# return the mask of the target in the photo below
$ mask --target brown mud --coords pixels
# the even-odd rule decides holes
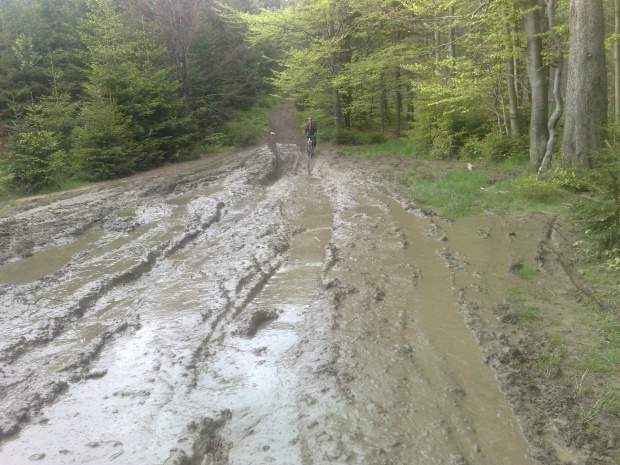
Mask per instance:
[[[390,183],[394,168],[345,158],[322,146],[312,161],[302,153],[303,142],[287,102],[271,116],[272,135],[264,146],[228,153],[50,197],[28,198],[0,218],[0,327],[0,464],[62,463],[243,464],[268,463],[469,464],[604,463],[605,451],[571,437],[571,418],[561,402],[569,396],[538,375],[525,376],[536,341],[516,326],[505,289],[524,284],[511,270],[522,260],[535,260],[558,305],[568,305],[570,280],[551,254],[543,254],[541,246],[554,242],[545,216],[505,217],[486,215],[450,223],[420,211]],[[557,425],[541,432],[541,423]]]

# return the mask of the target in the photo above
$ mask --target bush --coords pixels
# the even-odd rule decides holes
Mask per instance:
[[[563,190],[547,180],[537,180],[535,174],[529,174],[513,179],[511,183],[519,195],[529,200],[539,202],[551,202],[561,198],[564,194]]]
[[[369,139],[370,144],[383,144],[388,142],[389,138],[387,134],[385,133],[374,133],[370,134]]]
[[[111,102],[104,100],[96,100],[84,106],[78,118],[77,124],[72,136],[73,142],[72,158],[78,171],[83,179],[94,181],[98,181],[132,173],[134,169],[136,159],[140,158],[140,148],[133,139],[128,121]]]
[[[471,136],[464,141],[463,145],[459,151],[459,155],[465,158],[476,159],[483,159],[494,162],[498,162],[527,153],[526,142],[524,138],[515,139],[496,132],[492,132],[487,134],[481,139],[476,136]]]
[[[350,129],[340,129],[335,132],[332,140],[335,144],[340,145],[366,145],[368,141],[364,134],[354,130]]]
[[[223,137],[216,137],[216,142],[221,143],[228,146],[243,147],[255,144],[262,140],[268,134],[268,117],[278,100],[274,98],[264,98],[259,100],[248,110],[237,110],[232,113],[230,119],[222,125],[222,129]]]
[[[491,128],[489,121],[483,112],[474,110],[463,113],[458,112],[446,113],[438,106],[420,108],[414,127],[415,137],[426,141],[430,148],[430,153],[436,157],[442,159],[456,158],[460,153],[461,148],[465,146],[466,142],[471,139],[470,144],[470,150],[474,139],[482,140],[490,132]]]
[[[266,135],[268,127],[266,121],[260,119],[252,115],[240,115],[239,117],[233,118],[223,125],[223,130],[226,135],[225,140],[226,145],[237,147],[243,147],[252,145],[258,143]]]
[[[610,252],[620,247],[620,164],[617,157],[620,152],[620,142],[614,142],[598,155],[596,168],[585,171],[582,166],[563,166],[554,172],[554,181],[563,184],[568,188],[579,192],[588,191],[588,195],[581,195],[573,205],[572,212],[575,219],[584,225],[586,240],[589,249],[593,249],[606,255],[611,260],[619,254]],[[611,127],[610,132],[612,139],[620,140],[619,127]]]
[[[72,129],[75,112],[75,105],[70,102],[68,97],[60,95],[41,99],[40,101],[29,105],[23,118],[12,135],[10,141],[11,153],[7,158],[7,165],[4,181],[5,187],[11,187],[20,189],[26,192],[34,192],[53,186],[57,186],[64,176],[68,176],[67,153],[70,147],[69,140],[69,135]]]
[[[575,192],[588,192],[590,188],[591,177],[585,173],[583,167],[576,165],[564,165],[556,168],[552,173],[551,180],[556,186]]]

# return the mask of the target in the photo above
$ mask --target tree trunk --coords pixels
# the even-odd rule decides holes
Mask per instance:
[[[592,151],[601,146],[605,137],[607,121],[607,92],[605,46],[605,29],[603,0],[570,0],[569,23],[570,33],[568,75],[566,98],[566,116],[562,150],[566,157],[566,161],[589,167],[593,164]]]
[[[340,95],[338,87],[334,86],[332,89],[332,99],[334,122],[334,129],[340,129],[343,127],[342,106]]]
[[[615,83],[614,87],[615,93],[614,97],[615,109],[615,123],[620,125],[620,39],[616,39],[614,42],[614,71]],[[615,32],[616,37],[620,37],[620,0],[615,0],[614,4],[615,6],[614,16]]]
[[[533,169],[538,169],[544,157],[549,136],[547,124],[548,112],[548,90],[547,67],[543,64],[542,53],[542,40],[540,35],[543,31],[542,18],[537,0],[524,0],[524,15],[527,40],[526,61],[531,91],[530,147],[529,151],[530,165]]]
[[[439,30],[436,26],[434,31],[435,49],[435,60],[437,64],[441,61],[440,44],[440,32]]]
[[[509,25],[505,24],[505,33],[508,40],[506,46],[507,55],[506,66],[506,71],[508,92],[509,104],[510,126],[510,133],[511,137],[516,138],[520,137],[520,129],[518,115],[518,96],[515,84],[516,79],[515,78],[515,63],[513,55],[513,47],[511,39],[512,37]]]
[[[448,13],[450,18],[449,37],[449,48],[450,66],[449,73],[453,74],[454,70],[456,55],[456,43],[455,45],[456,37],[456,28],[454,27],[455,9],[453,5],[448,7]]]
[[[339,88],[336,86],[332,86],[332,105],[334,121],[334,128],[338,130],[343,127],[342,107],[342,102],[340,97]],[[338,54],[335,50],[330,53],[330,65],[332,77],[333,79],[338,75],[339,69],[339,59]],[[334,36],[334,21],[329,21],[328,26],[328,37],[330,38]]]
[[[548,13],[549,29],[555,47],[559,52],[557,60],[553,82],[553,94],[556,107],[552,115],[549,120],[548,129],[550,134],[545,155],[538,170],[537,179],[539,178],[541,173],[546,167],[550,161],[558,138],[558,133],[557,126],[559,121],[563,114],[564,108],[564,104],[561,89],[561,81],[564,65],[564,56],[562,50],[562,45],[555,29],[554,20],[555,4],[555,0],[548,0]]]
[[[395,100],[395,107],[396,117],[395,126],[396,136],[400,138],[401,126],[402,100],[402,97],[400,83],[400,67],[397,63],[395,73],[395,85],[396,91]]]

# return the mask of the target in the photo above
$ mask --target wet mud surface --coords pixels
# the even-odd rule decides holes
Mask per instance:
[[[539,247],[549,229],[545,217],[509,218],[483,216],[452,224],[420,212],[367,164],[345,158],[319,146],[318,156],[308,161],[292,119],[292,106],[284,105],[271,117],[273,134],[266,145],[71,192],[54,199],[31,199],[0,219],[2,248],[0,274],[0,464],[50,463],[251,464],[265,463],[496,464],[579,463],[584,458],[561,442],[566,434],[537,434],[536,424],[544,413],[516,379],[514,360],[527,356],[527,336],[510,326],[510,311],[499,305],[515,277],[510,270],[519,257],[540,257]],[[552,276],[560,300],[567,278],[549,262],[540,265]]]

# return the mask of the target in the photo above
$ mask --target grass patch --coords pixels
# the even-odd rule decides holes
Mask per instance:
[[[511,303],[515,304],[522,303],[525,301],[525,297],[522,289],[521,288],[509,286],[507,289],[508,295],[508,299]]]
[[[516,263],[513,263],[510,267],[510,271],[515,275],[520,278],[524,280],[528,280],[532,279],[537,269],[532,265],[526,264],[523,259],[519,259]]]
[[[564,341],[564,338],[562,334],[558,333],[553,333],[549,335],[549,341],[551,345],[555,347],[559,347],[563,345]]]
[[[407,193],[417,200],[423,206],[431,206],[437,208],[445,218],[452,219],[480,212],[481,208],[477,205],[476,200],[485,194],[480,188],[489,184],[489,177],[484,173],[479,171],[459,170],[452,171],[444,176],[440,176],[428,169],[418,170],[414,167],[404,173],[401,179],[407,187]]]
[[[567,349],[563,347],[554,347],[550,350],[548,350],[539,355],[537,362],[539,366],[547,378],[553,376],[554,372],[554,368],[561,366],[565,358],[567,353]],[[557,373],[556,369],[555,373]]]
[[[606,373],[617,373],[618,369],[620,369],[620,348],[607,345],[603,343],[591,348],[583,362],[583,368],[593,372]]]
[[[130,209],[123,209],[117,212],[117,216],[122,217],[135,217],[138,215],[137,214],[134,210]]]
[[[610,411],[615,411],[620,409],[620,388],[616,387],[613,387],[595,397],[596,400],[592,403],[586,404],[585,402],[580,405],[580,419],[584,425],[592,428],[596,428],[596,420],[600,415]]]
[[[607,341],[616,343],[620,342],[620,322],[615,314],[610,313],[602,317],[601,326],[601,331],[605,337]]]
[[[542,308],[535,306],[529,305],[521,308],[518,308],[514,311],[516,320],[520,323],[527,323],[542,319],[541,312],[542,314]]]
[[[14,201],[10,200],[9,200],[0,207],[0,215],[2,215],[9,212],[14,206],[15,205]]]

